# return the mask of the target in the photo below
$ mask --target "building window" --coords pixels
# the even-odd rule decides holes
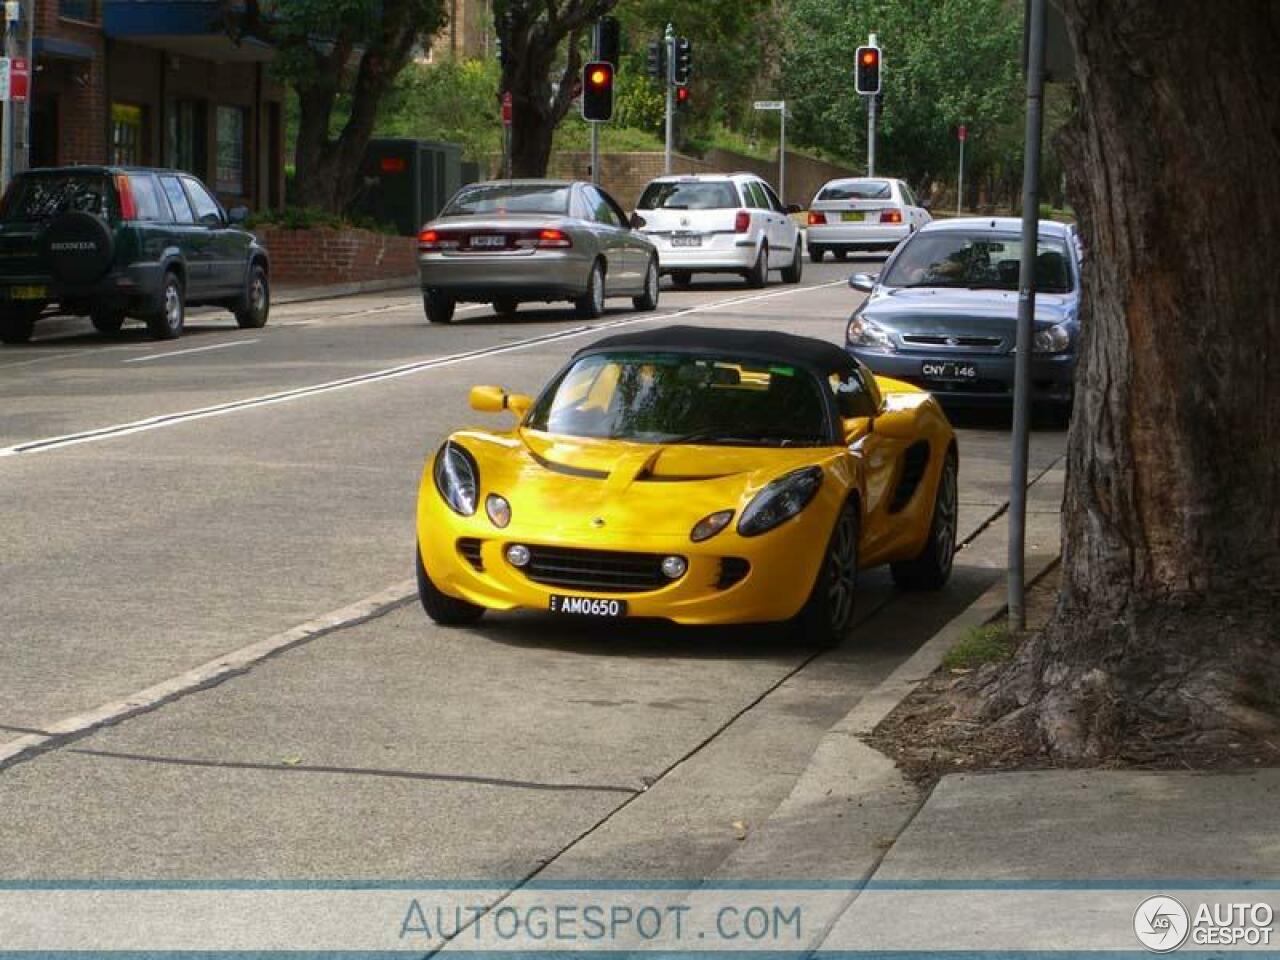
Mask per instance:
[[[220,193],[241,196],[245,194],[245,140],[246,112],[243,108],[220,106],[216,110],[217,132],[217,164],[214,188]]]
[[[143,163],[144,111],[142,107],[128,104],[113,103],[111,107],[111,163],[118,165],[138,165]]]
[[[98,9],[97,0],[58,0],[58,14],[61,18],[94,23],[98,22]]]
[[[206,158],[205,112],[203,103],[196,101],[172,101],[167,112],[166,135],[166,165],[204,177]]]

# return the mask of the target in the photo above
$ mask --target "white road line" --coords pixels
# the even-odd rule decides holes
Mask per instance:
[[[214,350],[224,349],[259,342],[261,338],[251,338],[180,350],[154,354],[150,354],[127,359],[121,362],[125,363],[146,362]]]
[[[154,709],[186,694],[213,686],[232,676],[242,674],[261,661],[319,636],[375,618],[400,606],[412,598],[416,591],[415,581],[406,580],[348,606],[318,617],[286,631],[237,649],[122,699],[61,720],[44,728],[42,733],[34,733],[0,744],[0,769],[60,745],[96,729]]]
[[[694,314],[843,285],[844,280],[806,287],[791,287],[781,290],[698,305],[667,314],[649,313],[614,321],[579,326],[526,339],[446,356],[432,358],[334,381],[168,414],[76,433],[29,441],[0,449],[0,458],[49,451],[100,440],[130,435],[223,415],[245,409],[271,405],[406,376],[428,370],[481,358],[519,351],[540,345],[648,322],[673,320]]]

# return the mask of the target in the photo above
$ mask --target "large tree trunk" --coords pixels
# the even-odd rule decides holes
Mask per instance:
[[[1092,761],[1130,752],[1144,742],[1153,756],[1228,750],[1239,741],[1280,743],[1280,347],[1280,97],[1280,3],[1244,0],[1214,6],[1210,22],[1203,3],[1186,0],[1065,0],[1078,67],[1079,116],[1066,137],[1071,199],[1080,217],[1087,258],[1082,349],[1064,503],[1062,592],[1050,627],[1027,645],[1004,682],[995,708],[1036,730],[1059,758]]]

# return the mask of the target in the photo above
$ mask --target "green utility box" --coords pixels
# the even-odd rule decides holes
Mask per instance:
[[[474,180],[475,165],[462,163],[460,144],[400,138],[374,138],[368,145],[362,167],[361,187],[351,207],[352,214],[367,216],[395,227],[398,233],[408,236],[416,235],[424,223],[432,219],[461,186]],[[464,167],[468,167],[471,179],[464,178]]]

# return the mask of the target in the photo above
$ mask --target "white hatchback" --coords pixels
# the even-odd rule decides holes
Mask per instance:
[[[802,273],[802,241],[799,228],[789,214],[801,210],[795,206],[787,209],[765,181],[749,173],[663,176],[650,182],[642,193],[631,223],[652,240],[658,251],[660,272],[670,276],[677,286],[686,286],[694,273],[737,273],[757,288],[766,285],[770,271],[779,270],[785,283],[799,283]]]
[[[888,178],[850,178],[830,181],[815,196],[808,213],[806,242],[811,261],[820,263],[828,250],[838,260],[844,260],[849,253],[874,250],[892,250],[901,241],[932,220],[928,210],[920,204],[907,184],[901,180]]]

